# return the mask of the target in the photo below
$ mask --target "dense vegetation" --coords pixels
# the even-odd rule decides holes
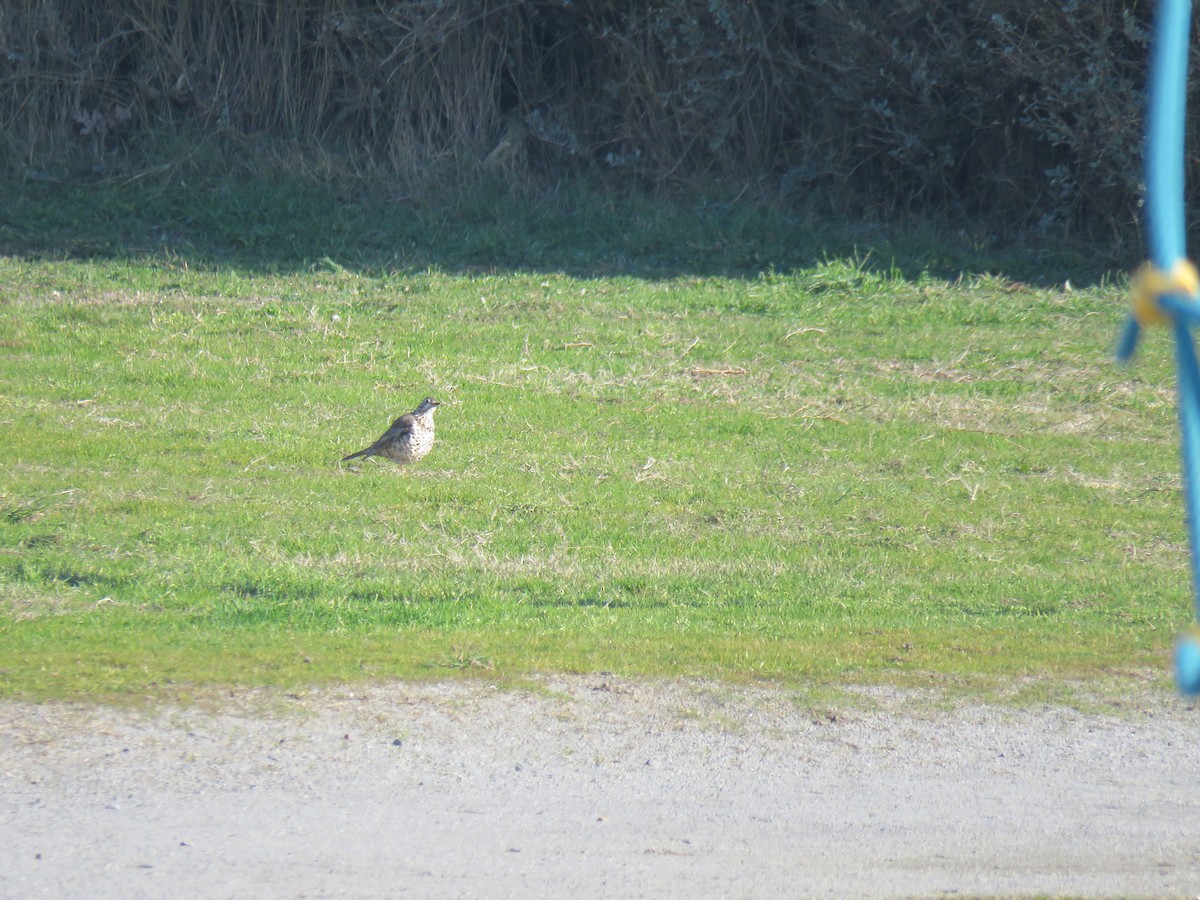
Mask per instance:
[[[72,173],[65,158],[102,174],[141,171],[171,134],[237,149],[252,135],[319,149],[350,165],[383,172],[414,188],[485,164],[507,179],[558,181],[572,172],[660,191],[715,181],[731,195],[823,201],[837,213],[921,208],[983,215],[999,228],[1085,226],[1095,234],[1126,230],[1134,223],[1139,182],[1140,105],[1151,3],[1102,0],[1087,3],[828,0],[663,0],[639,5],[607,0],[296,2],[3,0],[0,4],[0,130],[7,135],[3,158],[20,173],[44,178]]]

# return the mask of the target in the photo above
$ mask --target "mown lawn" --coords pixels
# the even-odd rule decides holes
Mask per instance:
[[[567,274],[550,266],[346,268],[330,259],[285,272],[232,264],[194,265],[165,253],[63,257],[17,253],[0,259],[0,693],[31,696],[107,695],[223,684],[284,684],[486,670],[504,678],[544,670],[816,680],[1029,675],[1082,678],[1165,666],[1174,634],[1191,619],[1170,354],[1165,335],[1151,335],[1133,368],[1116,367],[1109,352],[1127,304],[1120,286],[1034,287],[1001,275],[951,278],[837,254],[780,272]],[[375,460],[343,466],[338,458],[363,446],[428,393],[442,399],[435,451],[409,471]]]

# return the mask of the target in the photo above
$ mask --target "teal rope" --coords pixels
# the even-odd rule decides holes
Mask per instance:
[[[1176,262],[1186,256],[1184,201],[1185,191],[1184,158],[1188,45],[1191,10],[1190,0],[1161,0],[1157,13],[1149,89],[1146,132],[1145,168],[1150,259],[1161,271],[1169,271]]]
[[[1146,220],[1150,263],[1162,273],[1170,273],[1186,256],[1184,196],[1185,184],[1184,164],[1188,47],[1191,12],[1191,0],[1160,0],[1155,22],[1148,97],[1145,142]],[[1200,308],[1187,293],[1171,293],[1155,298],[1157,305],[1172,323],[1176,349],[1185,504],[1192,564],[1192,579],[1196,617],[1200,620],[1200,370],[1191,328],[1200,323]],[[1181,691],[1190,695],[1200,694],[1200,642],[1195,631],[1181,635],[1175,653],[1176,681]],[[1132,357],[1141,331],[1138,321],[1131,316],[1118,342],[1117,356],[1124,361]]]

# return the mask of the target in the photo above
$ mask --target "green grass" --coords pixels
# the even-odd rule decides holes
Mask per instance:
[[[1181,507],[1171,361],[1165,334],[1152,335],[1133,369],[1114,367],[1108,355],[1126,306],[1123,290],[1097,280],[1076,290],[1031,286],[1004,275],[948,278],[933,257],[798,253],[787,269],[740,265],[748,250],[728,236],[751,226],[726,218],[630,259],[621,233],[597,235],[576,221],[552,246],[553,222],[531,226],[543,249],[528,266],[495,262],[516,256],[523,235],[501,227],[491,249],[463,243],[428,243],[404,261],[309,252],[269,238],[248,257],[228,238],[123,254],[62,224],[32,225],[45,198],[34,188],[10,219],[0,268],[0,694],[32,696],[110,695],[231,684],[293,684],[485,670],[502,677],[554,671],[818,680],[1037,675],[1080,679],[1164,666],[1174,634],[1190,620],[1189,574]],[[443,399],[434,453],[408,472],[378,461],[345,468],[337,464],[428,393]],[[111,233],[129,235],[150,212],[116,215]]]

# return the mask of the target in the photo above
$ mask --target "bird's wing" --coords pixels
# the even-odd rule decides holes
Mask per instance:
[[[413,414],[406,414],[396,419],[384,434],[379,437],[369,449],[373,452],[377,452],[395,442],[413,430],[414,420]]]
[[[358,457],[376,454],[413,429],[415,419],[412,414],[405,414],[395,420],[386,432],[382,435],[369,447],[342,459],[344,461]]]
[[[387,440],[392,440],[405,434],[412,431],[415,421],[415,417],[410,413],[397,418],[390,427],[380,439],[381,442]]]

